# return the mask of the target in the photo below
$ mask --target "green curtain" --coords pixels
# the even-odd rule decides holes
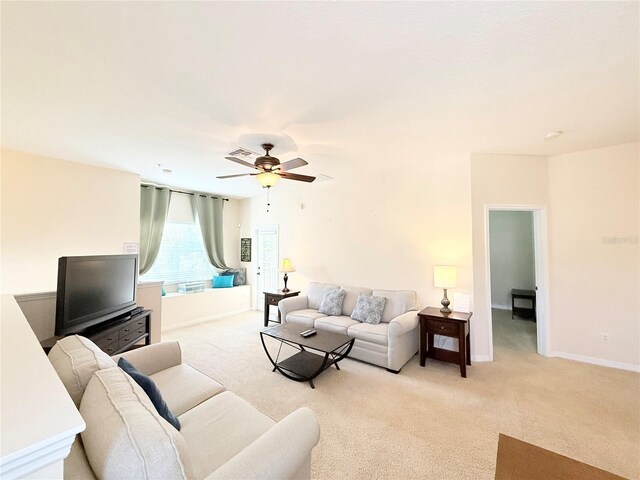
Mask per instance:
[[[148,185],[141,185],[140,216],[140,241],[139,264],[139,271],[140,275],[146,273],[152,266],[159,252],[162,237],[169,207],[171,193],[169,188],[164,188]]]
[[[223,209],[224,199],[200,194],[194,194],[192,198],[192,204],[199,221],[202,233],[204,244],[210,261],[212,265],[218,268],[228,268],[224,261],[223,242]]]

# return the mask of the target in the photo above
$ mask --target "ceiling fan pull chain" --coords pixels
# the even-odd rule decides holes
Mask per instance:
[[[265,187],[267,188],[267,213],[269,213],[270,209],[270,186]]]

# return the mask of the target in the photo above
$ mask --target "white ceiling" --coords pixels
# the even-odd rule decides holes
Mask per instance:
[[[215,176],[249,171],[224,159],[224,154],[240,146],[256,151],[266,139],[277,145],[272,153],[284,161],[300,155],[311,163],[295,172],[349,179],[362,169],[387,169],[394,164],[407,170],[422,159],[480,152],[536,154],[557,154],[639,140],[639,2],[343,2],[313,3],[305,2],[1,2],[2,147],[137,172],[155,182],[238,197],[261,193],[254,178],[215,180]],[[560,138],[546,141],[542,138],[553,129],[566,131]]]

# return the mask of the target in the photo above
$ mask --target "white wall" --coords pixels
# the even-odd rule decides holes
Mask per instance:
[[[471,156],[471,186],[473,229],[474,314],[473,319],[478,329],[475,342],[479,352],[488,358],[491,350],[489,288],[487,284],[486,217],[486,205],[539,205],[544,206],[548,205],[547,178],[547,158],[539,156],[475,154]]]
[[[202,292],[188,294],[170,293],[162,298],[163,322],[162,328],[164,330],[206,321],[246,311],[251,308],[251,286],[244,285],[231,288],[209,288]]]
[[[289,288],[306,290],[310,280],[386,289],[411,289],[417,291],[419,307],[439,306],[443,291],[433,287],[433,266],[445,264],[458,266],[458,287],[449,291],[451,298],[455,292],[472,293],[471,223],[468,155],[445,158],[418,159],[414,165],[400,169],[391,166],[387,171],[372,173],[364,172],[354,181],[336,180],[316,184],[276,185],[271,191],[271,213],[266,214],[266,195],[243,201],[241,237],[253,237],[253,229],[258,225],[279,224],[280,258],[290,257],[297,271],[289,275]],[[253,268],[247,277],[253,281]]]
[[[533,232],[533,213],[529,211],[491,211],[489,215],[490,219],[490,258],[491,280],[491,303],[493,308],[511,308],[511,291],[513,288],[535,290],[535,266]]]
[[[139,176],[135,174],[2,149],[1,154],[1,209],[2,293],[21,293],[57,290],[57,259],[63,255],[122,254],[124,242],[139,242]]]
[[[640,369],[640,310],[639,306],[640,280],[639,230],[640,216],[639,202],[640,156],[639,143],[634,143],[558,156],[549,157],[549,195],[551,206],[550,222],[551,292],[550,304],[552,315],[552,349],[564,356],[597,362],[601,359],[615,366]],[[603,343],[601,333],[609,333],[609,343]]]

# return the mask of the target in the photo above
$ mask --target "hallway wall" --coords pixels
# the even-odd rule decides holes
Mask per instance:
[[[489,215],[490,223],[490,259],[491,281],[491,298],[492,308],[511,309],[511,298],[510,293],[513,288],[535,290],[535,263],[533,229],[533,213],[529,211],[491,211]]]

